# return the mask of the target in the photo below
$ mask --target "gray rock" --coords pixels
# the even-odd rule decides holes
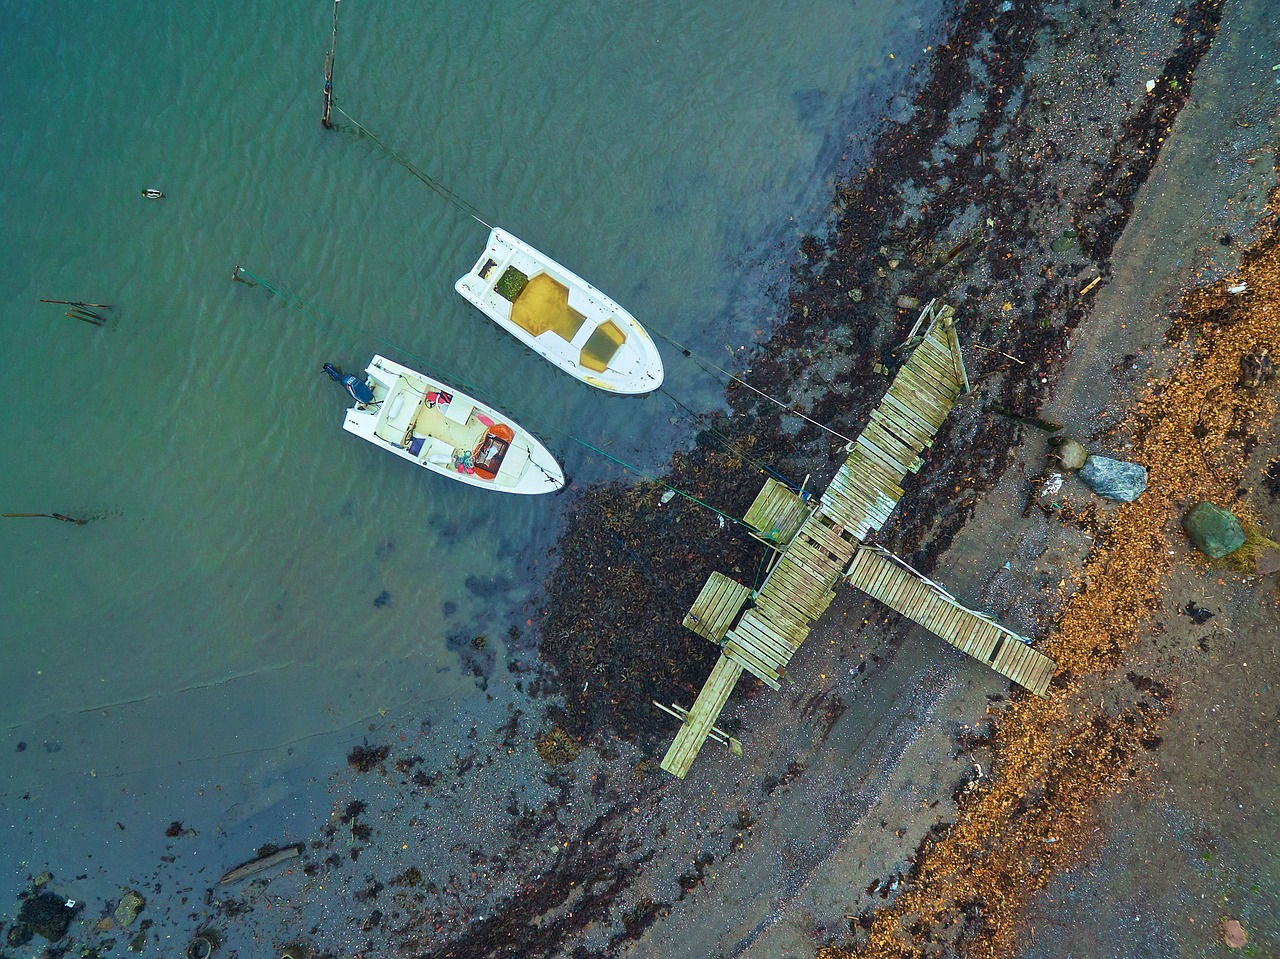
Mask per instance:
[[[128,890],[121,898],[114,911],[114,918],[117,925],[121,928],[126,928],[133,923],[141,912],[145,909],[146,901],[140,894],[132,890]]]
[[[1077,475],[1094,493],[1105,498],[1125,502],[1131,502],[1146,489],[1148,477],[1147,470],[1138,464],[1090,454]]]
[[[1070,439],[1064,439],[1058,445],[1056,455],[1063,469],[1072,471],[1081,469],[1085,465],[1088,455],[1086,448],[1080,442]]]
[[[908,310],[914,310],[920,306],[920,300],[916,297],[904,294],[897,297],[897,305],[899,309]]]
[[[1208,502],[1199,502],[1184,515],[1181,524],[1182,528],[1197,549],[1214,559],[1220,558],[1240,548],[1245,542],[1246,536],[1239,521],[1231,512]]]

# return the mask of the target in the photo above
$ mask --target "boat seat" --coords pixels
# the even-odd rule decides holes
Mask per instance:
[[[455,451],[454,447],[444,441],[434,437],[427,437],[420,457],[423,461],[436,466],[448,466],[452,462]]]
[[[466,424],[474,409],[474,404],[467,400],[459,398],[455,395],[454,399],[444,407],[443,416],[450,421],[460,424]]]
[[[625,342],[627,335],[611,320],[605,320],[591,335],[583,346],[580,353],[580,366],[601,374],[607,370],[611,361]]]

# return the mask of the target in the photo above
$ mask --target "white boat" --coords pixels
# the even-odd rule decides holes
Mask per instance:
[[[454,289],[514,336],[561,369],[585,383],[607,391],[625,394],[647,393],[660,387],[664,374],[661,356],[647,331],[616,302],[544,254],[504,230],[495,228],[490,234],[486,248],[471,271],[457,281]]]
[[[366,369],[367,379],[363,383],[326,363],[326,372],[343,384],[356,402],[346,413],[344,429],[423,468],[468,485],[510,493],[529,494],[553,492],[564,486],[563,470],[542,442],[498,411],[429,376],[418,372],[377,354]]]

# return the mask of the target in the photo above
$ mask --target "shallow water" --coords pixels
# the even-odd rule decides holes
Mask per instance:
[[[4,512],[62,512],[95,520],[83,528],[44,519],[0,520],[0,643],[6,662],[0,674],[0,802],[13,833],[4,848],[7,882],[16,890],[27,871],[81,872],[86,849],[120,858],[149,853],[123,836],[134,823],[203,816],[223,829],[276,829],[321,801],[312,787],[374,718],[433,719],[484,712],[486,700],[447,642],[485,634],[495,655],[540,585],[529,574],[551,544],[563,498],[500,497],[431,478],[341,431],[343,395],[319,370],[326,359],[357,371],[390,341],[460,386],[481,386],[499,407],[548,440],[578,483],[623,474],[566,432],[644,469],[656,469],[690,430],[668,398],[611,399],[557,372],[481,316],[451,289],[482,249],[486,230],[432,193],[350,127],[327,133],[318,124],[331,9],[323,2],[271,8],[196,0],[173,10],[138,4],[5,4],[0,67],[9,113],[0,133],[3,271],[0,275],[0,371],[11,388],[0,428]],[[341,107],[477,208],[615,297],[644,323],[724,365],[771,322],[772,292],[801,233],[821,228],[833,176],[866,150],[866,133],[934,31],[937,2],[778,4],[644,0],[621,7],[557,0],[530,7],[505,0],[484,5],[343,4],[335,85]],[[695,409],[718,404],[721,386],[660,339],[671,394]],[[235,263],[352,324],[363,333],[294,311],[263,289],[230,282]],[[103,330],[68,319],[40,297],[113,303]],[[142,200],[141,187],[164,189],[165,200]]]

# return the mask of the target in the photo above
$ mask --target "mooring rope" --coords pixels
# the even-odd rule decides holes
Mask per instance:
[[[709,415],[697,413],[663,387],[659,387],[659,391],[703,428],[715,435],[729,452],[740,457],[761,471],[775,478],[796,492],[801,492],[801,486],[749,453],[744,447],[739,445],[730,437],[715,426]]]
[[[659,329],[647,327],[678,350],[685,356],[692,359],[710,373],[707,366],[729,379],[738,383],[768,400],[784,410],[829,433],[847,443],[853,443],[851,439],[839,432],[813,419],[794,407],[788,405],[748,383],[740,377],[721,368],[709,359],[698,354]]]
[[[333,108],[358,129],[362,135],[369,137],[390,158],[401,165],[414,176],[447,201],[491,231],[492,226],[480,216],[479,210],[472,204],[456,194],[441,183],[419,169],[405,157],[394,150],[340,107],[335,104]]]
[[[324,328],[314,314],[324,316],[355,334],[373,340],[422,364],[445,379],[459,384],[464,391],[490,399],[497,405],[501,402],[488,391],[442,370],[426,358],[377,335],[373,334],[306,300],[277,287],[245,268],[237,265],[233,274],[234,279],[245,278],[261,286],[285,302],[297,312]],[[745,529],[754,530],[750,524],[719,509],[683,490],[611,454],[570,432],[534,417],[540,427],[574,442],[621,466],[625,469],[690,501]]]
[[[447,201],[492,231],[492,226],[479,215],[478,209],[433,178],[419,170],[411,161],[391,148],[378,137],[335,104],[334,108],[363,134],[373,140],[387,155]],[[646,328],[651,330],[677,349],[685,356],[693,359],[709,373],[708,367],[758,394],[784,410],[829,433],[846,443],[853,443],[850,438],[810,417],[799,410],[754,387],[740,377],[721,368],[709,359],[698,354],[662,331],[646,324]]]

